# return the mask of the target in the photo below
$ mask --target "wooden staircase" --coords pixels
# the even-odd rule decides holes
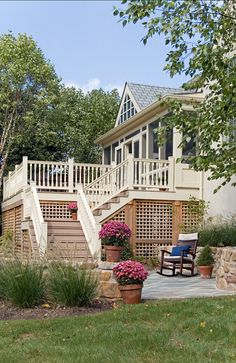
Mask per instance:
[[[93,260],[87,244],[83,230],[79,221],[65,220],[45,220],[48,224],[48,245],[47,254],[50,259],[61,260],[67,260],[77,262],[91,263]]]
[[[103,220],[107,218],[125,205],[130,201],[130,195],[129,191],[125,191],[127,190],[121,192],[117,195],[113,197],[108,201],[100,206],[94,209],[92,212],[97,221],[97,222],[101,222]]]

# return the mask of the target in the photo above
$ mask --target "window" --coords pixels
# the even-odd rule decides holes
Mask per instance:
[[[128,95],[126,95],[124,101],[120,116],[118,123],[119,124],[123,123],[124,122],[128,119],[133,116],[137,113],[137,111],[134,106]]]
[[[158,137],[157,130],[159,125],[159,121],[158,120],[149,124],[149,158],[159,159],[158,158],[158,153],[159,149],[158,144]]]
[[[112,161],[115,161],[115,148],[118,147],[119,143],[117,142],[113,144],[112,145]]]
[[[187,158],[191,157],[196,155],[196,136],[194,135],[187,135],[182,148],[182,155],[187,157],[185,161],[187,161]]]
[[[109,146],[105,148],[104,151],[104,164],[109,165],[111,164],[111,146]]]

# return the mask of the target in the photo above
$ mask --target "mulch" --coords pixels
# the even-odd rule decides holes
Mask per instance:
[[[19,308],[11,305],[3,301],[0,301],[0,320],[26,320],[33,319],[44,320],[53,318],[70,317],[74,316],[74,317],[83,315],[87,314],[91,314],[103,312],[109,310],[113,308],[113,302],[111,301],[103,300],[95,300],[90,306],[86,307],[65,307],[57,305],[49,304],[45,304],[32,308]]]

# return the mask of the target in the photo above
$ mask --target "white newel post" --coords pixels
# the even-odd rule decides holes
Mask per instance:
[[[27,187],[28,183],[28,156],[23,156],[22,162],[23,168],[22,172],[23,176],[23,185],[21,186],[26,187]]]
[[[134,179],[134,159],[132,155],[130,154],[129,153],[127,160],[128,158],[127,171],[127,181],[128,187],[131,191],[133,189]]]
[[[174,181],[175,175],[175,158],[173,157],[168,157],[169,164],[168,169],[168,181],[169,191],[174,191],[175,189],[175,185]]]
[[[74,160],[73,158],[69,158],[68,161],[69,170],[68,173],[68,184],[69,192],[72,193],[73,193],[74,188],[73,181],[73,174]]]

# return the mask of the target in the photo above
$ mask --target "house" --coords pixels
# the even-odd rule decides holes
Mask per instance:
[[[175,128],[168,134],[164,145],[158,144],[157,128],[161,126],[170,112],[167,100],[179,100],[186,111],[192,110],[194,105],[205,99],[203,93],[174,88],[159,87],[130,83],[126,82],[114,128],[95,141],[103,147],[103,160],[101,165],[75,163],[72,158],[65,162],[32,161],[25,157],[20,165],[4,179],[2,208],[3,212],[3,231],[11,229],[14,235],[15,250],[18,254],[38,257],[41,253],[64,259],[71,258],[76,261],[89,260],[100,257],[101,244],[98,238],[98,232],[102,224],[111,219],[119,220],[127,223],[132,231],[131,245],[136,256],[155,257],[160,247],[170,245],[175,242],[180,231],[185,231],[198,225],[200,216],[196,213],[189,213],[189,204],[191,198],[209,201],[211,214],[222,214],[235,213],[235,190],[228,185],[219,191],[216,198],[213,194],[213,182],[207,181],[207,173],[193,171],[188,163],[177,162],[178,158],[195,154],[196,148],[192,139],[182,148],[178,147],[181,141],[181,135]],[[72,221],[67,207],[70,201],[78,201],[78,221]]]

